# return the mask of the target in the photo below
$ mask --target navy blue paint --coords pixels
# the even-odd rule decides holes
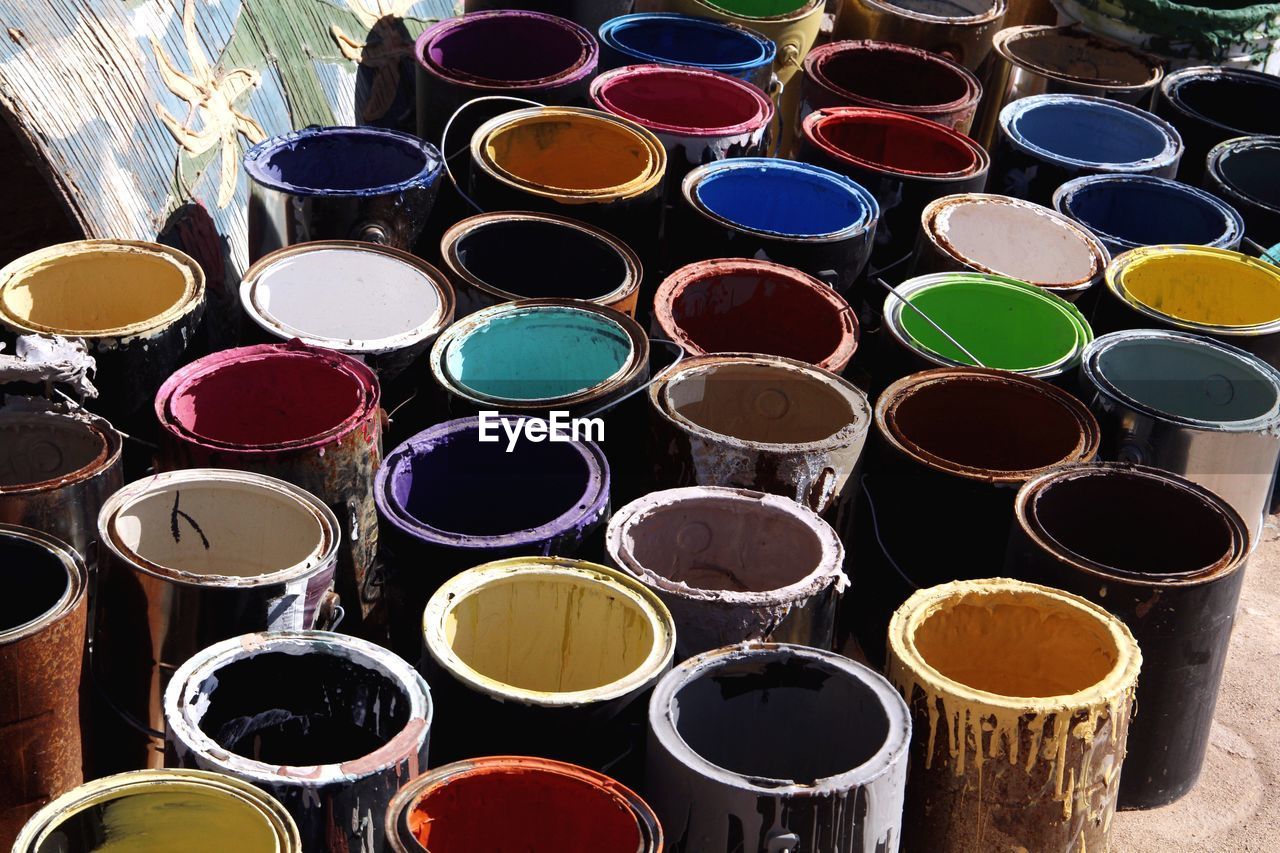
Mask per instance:
[[[1193,244],[1235,249],[1239,244],[1245,226],[1240,214],[1224,202],[1205,192],[1170,179],[1141,175],[1094,175],[1075,179],[1065,184],[1055,193],[1054,202],[1059,211],[1079,222],[1095,234],[1113,254],[1140,246],[1168,244]]]
[[[1172,128],[1150,113],[1102,99],[1075,95],[1038,95],[1014,101],[1001,112],[1000,121],[1014,139],[1049,155],[1052,159],[1078,166],[1122,166],[1172,156],[1181,144]]]
[[[272,137],[247,150],[244,159],[245,169],[252,179],[265,186],[293,195],[335,195],[366,196],[382,195],[432,185],[442,173],[442,163],[438,150],[432,145],[411,134],[373,127],[313,127]]]
[[[621,16],[605,22],[598,31],[604,53],[610,54],[608,66],[612,68],[625,64],[648,63],[682,65],[709,69],[750,80],[761,72],[767,74],[775,59],[776,47],[771,40],[743,28],[685,15],[662,13],[642,13]]]
[[[869,192],[847,177],[819,167],[792,161],[766,158],[735,158],[710,165],[695,188],[696,198],[712,213],[742,228],[790,237],[815,237],[865,229],[879,217],[878,205]]]

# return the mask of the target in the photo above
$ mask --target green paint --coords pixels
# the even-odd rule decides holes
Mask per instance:
[[[709,4],[717,8],[742,17],[757,18],[767,18],[785,15],[798,11],[807,5],[807,0],[706,0]]]
[[[622,327],[600,315],[576,309],[547,307],[504,311],[452,341],[445,354],[444,369],[459,385],[491,398],[527,401],[562,397],[595,387],[622,370],[632,352],[631,340]]]
[[[1069,303],[1036,287],[1012,280],[958,273],[948,277],[946,281],[909,295],[908,299],[988,367],[1019,371],[1027,371],[1052,365],[1066,359],[1093,338],[1084,317]],[[909,337],[922,348],[961,364],[972,364],[971,360],[926,321],[908,307],[900,306],[900,322]]]

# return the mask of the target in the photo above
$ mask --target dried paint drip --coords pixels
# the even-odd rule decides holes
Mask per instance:
[[[1107,849],[1141,656],[1130,630],[1100,607],[1081,598],[1046,587],[1005,579],[958,581],[918,591],[894,615],[889,628],[889,678],[908,700],[914,723],[912,770],[904,816],[905,843],[914,848],[942,851],[985,849]]]
[[[1217,144],[1232,137],[1280,133],[1280,84],[1274,75],[1240,68],[1197,66],[1181,69],[1166,76],[1160,86],[1155,99],[1155,112],[1169,121],[1186,140],[1187,153],[1178,172],[1178,179],[1193,185],[1201,184],[1207,153]]]
[[[394,853],[406,853],[428,849],[436,853],[469,853],[476,850],[495,851],[519,848],[535,853],[598,853],[604,851],[659,853],[663,848],[662,830],[650,807],[632,791],[608,777],[580,767],[546,759],[527,757],[487,757],[450,764],[430,771],[400,792],[388,817],[388,835]]]
[[[1095,463],[1043,474],[1022,486],[1015,505],[1016,524],[1010,541],[1007,568],[1023,577],[1081,595],[1122,619],[1144,650],[1145,667],[1137,689],[1138,714],[1131,726],[1124,774],[1119,781],[1120,808],[1153,808],[1173,802],[1194,787],[1203,763],[1246,560],[1252,544],[1244,520],[1221,497],[1177,475],[1142,466]]]
[[[663,823],[671,853],[730,853],[734,850],[805,849],[869,852],[896,849],[901,833],[901,808],[911,730],[906,706],[884,678],[867,667],[832,653],[797,645],[747,644],[700,654],[677,667],[660,681],[650,702],[646,794]],[[784,728],[792,734],[784,740],[776,734]]]
[[[212,770],[253,783],[279,800],[298,825],[304,849],[373,852],[383,849],[386,809],[398,789],[425,767],[433,710],[426,682],[406,663],[385,649],[352,637],[318,631],[247,634],[206,647],[177,669],[164,695],[168,751],[176,766]]]
[[[752,30],[735,24],[682,14],[639,13],[617,17],[603,23],[599,29],[603,68],[645,63],[703,68],[747,80],[763,90],[769,91],[776,45],[769,39]]]
[[[98,779],[76,788],[41,810],[23,830],[14,847],[15,853],[154,853],[179,849],[193,853],[219,853],[232,849],[246,853],[302,853],[297,825],[277,801],[248,783],[220,774],[196,770],[139,770]]]
[[[610,520],[606,542],[611,562],[636,576],[659,596],[671,611],[677,628],[677,652],[682,659],[705,651],[750,640],[793,642],[818,648],[831,648],[838,597],[849,583],[842,570],[844,550],[834,531],[815,513],[786,498],[745,490],[701,486],[654,492],[619,509]]]

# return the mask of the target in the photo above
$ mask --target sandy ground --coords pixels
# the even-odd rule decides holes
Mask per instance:
[[[1112,849],[1118,853],[1226,853],[1280,850],[1280,517],[1272,517],[1260,545],[1249,563],[1204,770],[1196,788],[1181,800],[1157,811],[1118,813],[1113,824]]]

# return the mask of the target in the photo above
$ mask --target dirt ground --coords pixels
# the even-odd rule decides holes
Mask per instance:
[[[1263,541],[1250,559],[1214,722],[1206,765],[1196,788],[1180,801],[1156,811],[1118,813],[1113,824],[1112,849],[1117,853],[1225,853],[1280,850],[1280,712],[1280,516],[1270,518]]]

